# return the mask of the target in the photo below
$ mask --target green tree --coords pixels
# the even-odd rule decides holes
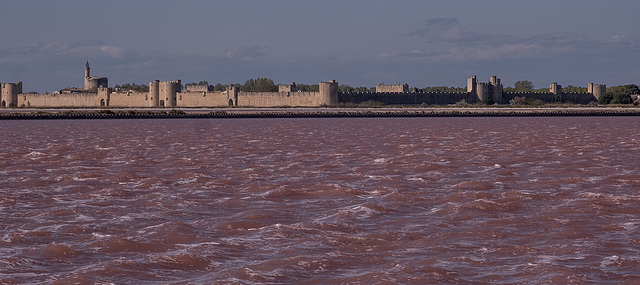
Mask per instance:
[[[359,87],[354,87],[347,85],[343,84],[338,87],[339,92],[344,93],[348,93],[357,92],[364,93],[375,92],[375,87],[370,88],[361,86]]]
[[[338,88],[339,92],[344,93],[349,93],[354,92],[355,89],[354,88],[350,86],[345,84],[340,84]]]
[[[375,87],[372,88],[362,87],[363,86],[354,88],[354,92],[366,93],[375,92]]]
[[[123,84],[117,84],[113,87],[120,90],[132,90],[138,92],[148,92],[149,90],[149,86],[147,85],[139,85],[135,83],[127,83]]]
[[[614,86],[607,88],[607,90],[604,94],[600,96],[599,101],[600,104],[627,104],[632,103],[631,97],[630,95],[636,94],[640,94],[640,89],[637,85],[633,84],[627,84],[629,85]]]
[[[598,99],[598,103],[603,105],[610,104],[613,99],[613,94],[609,92],[605,92],[605,93],[601,95]]]
[[[214,91],[224,91],[226,90],[225,86],[219,83],[217,83],[214,87]]]
[[[307,85],[309,84],[297,84],[296,87],[298,91],[303,92],[318,92],[319,90],[319,84]]]
[[[428,93],[455,93],[466,92],[466,87],[442,86],[433,86],[429,87],[426,87],[422,89],[416,89],[421,92]]]
[[[208,86],[208,82],[206,81],[201,81],[197,83],[195,82],[193,82],[185,84],[185,86],[189,86],[190,85],[194,86],[203,85]]]
[[[514,88],[516,91],[517,92],[529,92],[533,90],[534,88],[534,86],[532,82],[527,80],[523,80],[515,82],[514,87]]]
[[[614,93],[613,98],[610,103],[613,104],[628,104],[632,103],[631,98],[632,97],[628,94],[615,94]]]
[[[562,91],[565,93],[587,93],[588,89],[587,87],[581,87],[570,85],[566,85],[568,86],[562,87]]]
[[[240,90],[244,92],[277,92],[278,90],[278,86],[274,84],[274,83],[271,79],[265,78],[258,78],[256,79],[252,79],[248,80],[241,86]]]

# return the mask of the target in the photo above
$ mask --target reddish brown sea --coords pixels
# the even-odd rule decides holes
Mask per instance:
[[[207,119],[0,121],[0,284],[470,284],[637,284],[640,280],[640,131],[637,117],[535,118]]]

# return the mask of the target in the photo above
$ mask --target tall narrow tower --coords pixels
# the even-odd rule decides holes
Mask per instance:
[[[89,87],[90,69],[89,63],[88,60],[87,60],[85,68],[84,86],[85,91],[86,90],[90,89]]]

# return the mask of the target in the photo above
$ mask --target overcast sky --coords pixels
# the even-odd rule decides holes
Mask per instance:
[[[23,91],[51,92],[67,87],[82,87],[85,61],[90,61],[92,75],[108,77],[110,86],[126,83],[147,84],[151,81],[181,79],[184,83],[205,80],[212,84],[242,83],[251,78],[266,77],[274,80],[276,84],[293,82],[311,84],[334,79],[343,84],[372,87],[379,83],[407,83],[413,87],[438,86],[466,86],[466,78],[476,74],[481,81],[488,81],[490,75],[497,75],[507,87],[519,80],[531,80],[537,88],[548,87],[551,82],[586,87],[589,82],[615,85],[640,83],[640,0],[607,1],[573,0],[558,1],[472,0],[467,1],[383,0],[286,0],[181,1],[159,0],[152,1],[32,0],[0,0],[0,82],[23,81]]]

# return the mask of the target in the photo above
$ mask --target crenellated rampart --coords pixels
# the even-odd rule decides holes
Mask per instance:
[[[434,105],[445,105],[454,104],[463,100],[468,103],[475,103],[477,98],[474,93],[464,92],[457,93],[453,92],[431,93],[409,93],[387,92],[349,92],[347,93],[339,93],[338,97],[341,104],[349,105],[352,104],[358,104],[369,101],[374,101],[381,102],[388,105],[419,105],[423,104]]]
[[[562,101],[561,96],[549,92],[543,93],[545,92],[504,92],[503,95],[503,100],[505,104],[507,104],[516,97],[519,97],[529,99],[529,98],[538,99],[546,103],[555,103],[553,102],[561,103]]]
[[[238,106],[265,107],[292,106],[311,107],[323,105],[322,97],[320,92],[238,92]]]
[[[228,99],[227,92],[218,91],[204,92],[206,91],[191,91],[185,92],[177,93],[177,98],[178,106],[183,107],[214,107],[229,106]]]
[[[586,105],[593,101],[597,101],[594,95],[589,93],[566,93],[556,94],[548,92],[504,92],[503,95],[503,100],[505,104],[507,104],[516,97],[519,97],[527,99],[531,98],[534,99],[538,99],[546,103],[565,103],[570,102],[576,104],[581,104]]]
[[[59,92],[41,94],[35,93],[28,93],[18,94],[18,106],[21,107],[93,107],[108,106],[108,99],[109,93],[107,88],[98,88],[97,93],[87,92],[71,92],[67,93]]]
[[[19,94],[19,107],[67,107],[71,106],[76,107],[95,107],[100,106],[100,104],[102,97],[96,93],[47,93],[43,94],[28,93],[24,94]]]
[[[143,106],[148,106],[150,98],[149,97],[149,92],[124,91],[125,92],[114,92],[110,93],[110,98],[108,106],[113,107],[120,107]]]
[[[594,94],[588,93],[577,93],[571,92],[573,93],[562,93],[562,96],[563,102],[570,102],[576,104],[580,104],[584,105],[588,104],[592,102],[598,102],[598,100]]]

